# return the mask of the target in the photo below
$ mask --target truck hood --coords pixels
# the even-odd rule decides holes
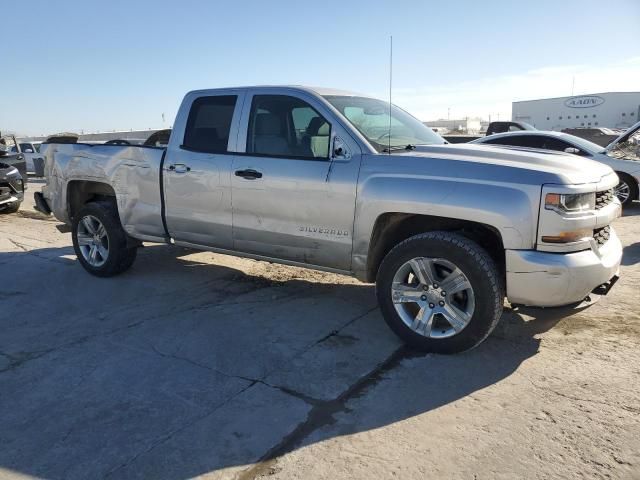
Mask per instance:
[[[628,141],[630,137],[640,130],[640,122],[637,122],[617,138],[610,143],[606,148],[606,152],[612,156],[623,159],[640,160],[639,156],[635,155],[631,152],[622,150],[620,151],[616,151],[621,144]],[[615,151],[615,155],[611,153]]]
[[[448,144],[444,145],[417,146],[414,150],[395,152],[390,156],[400,158],[431,159],[430,166],[432,174],[482,180],[503,181],[534,185],[553,184],[575,185],[598,182],[604,177],[613,173],[611,168],[601,163],[561,152],[545,152],[535,149],[474,144]],[[452,162],[459,162],[459,169]]]

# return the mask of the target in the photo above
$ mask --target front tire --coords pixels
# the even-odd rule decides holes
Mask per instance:
[[[448,354],[457,353],[473,348],[482,342],[496,326],[502,314],[504,297],[503,280],[494,262],[485,250],[474,242],[458,234],[447,232],[428,232],[407,239],[392,249],[383,260],[377,275],[376,291],[380,307],[388,325],[405,343],[417,349],[429,352]]]
[[[618,176],[620,181],[618,185],[614,188],[614,192],[620,201],[623,207],[627,207],[631,204],[633,200],[638,199],[638,184],[634,181],[632,177],[627,174],[620,172],[616,172]]]
[[[75,252],[79,261],[86,270],[93,275],[100,277],[110,277],[121,273],[130,268],[136,258],[137,248],[127,247],[127,236],[120,223],[116,205],[112,202],[104,201],[87,203],[74,218],[72,224],[72,238]]]
[[[0,213],[5,214],[9,214],[16,213],[18,212],[21,205],[21,202],[17,201],[19,202],[14,202],[0,207]]]

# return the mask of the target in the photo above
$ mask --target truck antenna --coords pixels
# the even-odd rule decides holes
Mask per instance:
[[[390,39],[390,47],[389,70],[389,120],[388,143],[388,153],[391,154],[391,137],[392,119],[391,115],[392,107],[392,83],[393,53],[393,38],[391,34]]]

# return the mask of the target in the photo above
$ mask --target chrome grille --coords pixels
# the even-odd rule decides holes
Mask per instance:
[[[603,191],[596,192],[596,196],[595,209],[598,210],[610,204],[614,200],[615,196],[613,187],[611,189]]]
[[[610,226],[606,226],[604,227],[595,229],[594,232],[593,237],[596,241],[599,246],[603,245],[609,240],[610,236]]]

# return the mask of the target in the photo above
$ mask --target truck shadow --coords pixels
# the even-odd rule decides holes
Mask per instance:
[[[625,247],[623,253],[621,264],[625,266],[631,266],[640,263],[640,241],[633,244]]]
[[[296,269],[276,266],[253,261],[256,273],[193,258],[187,250],[164,246],[145,247],[132,271],[113,279],[92,278],[79,267],[70,247],[0,252],[0,268],[21,271],[20,277],[5,286],[0,294],[0,419],[0,472],[56,479],[109,477],[128,478],[184,479],[234,467],[254,465],[246,477],[257,474],[274,458],[312,443],[383,427],[433,410],[473,394],[512,375],[522,362],[538,353],[540,340],[535,336],[553,327],[567,312],[522,312],[506,309],[500,326],[488,340],[472,351],[453,356],[425,355],[400,346],[377,313],[373,286],[355,283],[335,284],[332,274],[298,275]],[[348,381],[336,396],[318,397],[313,392],[331,391],[344,376]],[[295,389],[286,382],[293,365],[301,379]]]

